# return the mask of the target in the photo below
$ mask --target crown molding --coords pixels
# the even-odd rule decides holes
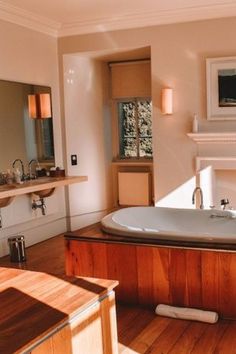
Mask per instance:
[[[59,37],[83,34],[90,33],[111,31],[112,30],[116,30],[136,28],[147,27],[158,25],[162,25],[174,23],[187,22],[228,17],[236,16],[236,4],[229,3],[231,4],[219,4],[212,6],[206,6],[183,8],[176,10],[156,11],[137,13],[132,13],[121,15],[123,16],[108,17],[90,20],[80,21],[68,23],[64,23],[58,31],[58,35]]]
[[[0,1],[0,19],[9,22],[28,28],[32,30],[40,32],[54,37],[58,37],[58,31],[61,26],[60,22],[53,21],[49,19],[35,14],[29,11],[24,10],[18,7],[13,6]]]
[[[6,21],[55,37],[61,37],[91,33],[135,28],[148,27],[158,25],[162,25],[174,23],[187,22],[236,16],[236,4],[231,3],[225,4],[218,4],[210,6],[199,6],[186,8],[182,8],[173,10],[153,11],[138,13],[134,13],[134,12],[112,17],[112,16],[102,18],[90,19],[85,20],[65,23],[61,23],[22,9],[8,4],[0,0],[0,19]]]

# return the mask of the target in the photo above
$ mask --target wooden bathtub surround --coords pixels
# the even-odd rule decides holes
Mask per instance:
[[[118,283],[114,281],[97,279],[68,277],[64,276],[55,276],[44,273],[10,268],[0,267],[0,299],[1,303],[0,322],[0,353],[9,354],[18,353],[47,354],[61,353],[66,354],[105,354],[117,353],[117,337],[114,288]]]
[[[55,188],[72,184],[77,183],[83,182],[88,180],[88,176],[74,176],[70,177],[68,176],[66,177],[39,177],[38,179],[26,181],[22,184],[18,184],[6,185],[0,186],[0,208],[9,205],[12,200],[17,196],[25,194],[31,194],[33,193],[37,195],[41,198],[49,197],[54,192]]]
[[[92,276],[109,279],[117,279],[120,283],[116,290],[116,297],[119,301],[130,304],[139,304],[154,308],[158,303],[169,304],[176,306],[185,306],[214,311],[218,312],[222,318],[236,319],[236,308],[235,304],[236,292],[236,251],[197,249],[163,246],[152,244],[135,244],[129,243],[123,238],[101,233],[98,223],[96,225],[65,235],[66,251],[66,271],[68,275]]]

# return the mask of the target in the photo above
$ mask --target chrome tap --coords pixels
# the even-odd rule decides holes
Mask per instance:
[[[192,204],[195,204],[195,196],[198,191],[199,191],[200,195],[200,204],[199,208],[202,209],[204,209],[203,200],[203,193],[201,188],[200,187],[196,187],[193,192],[192,197]]]
[[[36,172],[34,175],[32,172],[32,164],[35,163],[39,168],[40,166],[38,160],[34,159],[31,159],[31,160],[28,165],[29,174],[29,178],[31,179],[35,179],[36,177]]]
[[[40,198],[40,199],[36,201],[37,200],[33,200],[32,204],[32,208],[33,210],[37,210],[38,208],[41,209],[42,215],[44,215],[45,217],[46,213],[46,205],[44,199],[45,198]]]
[[[226,210],[226,207],[229,203],[229,199],[225,198],[226,199],[221,199],[220,205],[221,203],[221,208],[222,210]]]
[[[24,165],[21,159],[15,159],[12,164],[13,169],[14,169],[17,162],[19,162],[21,166],[21,170],[22,170],[21,180],[24,181],[26,180],[26,176],[24,170]]]

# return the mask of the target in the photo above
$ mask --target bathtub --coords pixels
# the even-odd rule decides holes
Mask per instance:
[[[177,242],[181,241],[193,243],[194,242],[221,244],[236,244],[236,211],[223,211],[214,209],[210,210],[190,209],[184,209],[157,207],[131,207],[116,211],[104,217],[101,222],[102,228],[106,233],[127,237],[150,239],[164,241],[172,241]]]

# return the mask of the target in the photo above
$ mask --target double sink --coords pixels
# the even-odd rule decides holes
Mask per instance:
[[[56,187],[87,181],[87,176],[75,176],[71,177],[39,177],[38,179],[26,181],[24,183],[20,184],[0,185],[0,208],[4,207],[10,204],[14,197],[25,194],[36,194],[40,198],[44,198],[48,197],[53,194]]]

